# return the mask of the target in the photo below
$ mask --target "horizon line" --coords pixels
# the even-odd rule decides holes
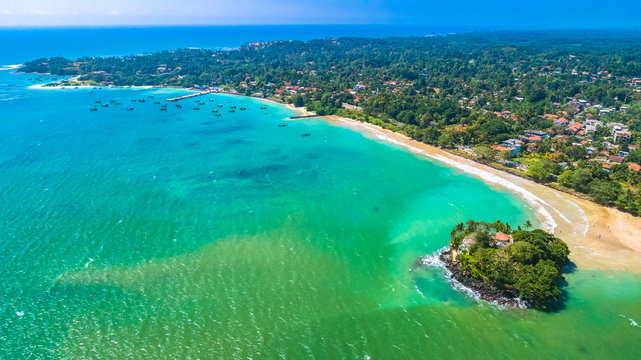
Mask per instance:
[[[550,27],[499,25],[498,26],[484,25],[460,25],[454,24],[450,25],[434,24],[400,24],[378,23],[310,23],[304,24],[300,23],[280,24],[253,24],[232,23],[228,24],[146,24],[142,25],[130,24],[106,24],[92,25],[88,24],[80,25],[0,25],[0,29],[17,30],[74,29],[105,29],[128,28],[168,28],[231,27],[294,27],[317,26],[321,27],[326,26],[366,27],[371,26],[407,28],[449,28],[467,32],[532,31],[641,31],[641,25],[635,26],[614,26],[592,27],[567,27],[558,28]]]

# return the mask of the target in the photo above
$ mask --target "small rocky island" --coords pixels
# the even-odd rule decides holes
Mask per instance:
[[[457,224],[451,232],[450,248],[439,256],[451,274],[453,279],[477,293],[481,299],[504,304],[523,304],[528,307],[544,311],[561,296],[559,286],[564,268],[569,262],[569,248],[561,239],[540,229],[526,230],[519,227],[513,231],[510,225],[497,220],[493,223],[479,222],[470,220],[465,223]],[[529,229],[531,225],[528,220],[524,228]]]

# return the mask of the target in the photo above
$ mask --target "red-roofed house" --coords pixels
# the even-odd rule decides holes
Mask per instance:
[[[501,145],[494,145],[490,147],[492,148],[492,149],[500,152],[501,151],[507,151],[511,150]]]
[[[623,158],[619,156],[615,155],[611,155],[610,157],[609,155],[608,161],[610,161],[612,163],[618,163],[620,164],[623,160]]]
[[[504,247],[509,246],[513,244],[513,237],[510,235],[506,234],[502,232],[498,232],[494,234],[493,233],[492,238],[496,246],[500,247]]]
[[[583,127],[583,124],[579,122],[576,122],[574,123],[568,127],[568,131],[569,130],[576,133],[577,132]]]
[[[628,168],[634,171],[640,171],[641,169],[641,165],[634,163],[628,163]]]
[[[564,118],[560,118],[555,121],[554,120],[554,125],[557,126],[564,126],[568,125],[569,122],[570,121]]]

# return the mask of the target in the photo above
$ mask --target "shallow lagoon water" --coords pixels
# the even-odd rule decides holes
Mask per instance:
[[[0,217],[0,338],[2,359],[49,358],[216,358],[227,359],[316,358],[320,359],[505,358],[637,358],[641,356],[641,283],[637,274],[577,270],[567,275],[565,308],[550,314],[520,309],[499,309],[451,288],[438,268],[410,270],[417,256],[432,253],[447,244],[450,228],[469,218],[490,221],[500,218],[515,225],[535,218],[535,212],[515,196],[443,165],[351,131],[318,120],[286,121],[293,114],[288,108],[254,99],[224,95],[210,95],[181,102],[182,110],[171,103],[161,112],[165,99],[186,91],[166,89],[97,89],[27,90],[37,76],[0,71],[0,198],[4,207]]]

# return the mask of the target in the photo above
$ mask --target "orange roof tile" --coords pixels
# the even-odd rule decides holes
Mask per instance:
[[[641,169],[641,165],[634,163],[628,163],[628,168],[635,171],[640,171]]]

